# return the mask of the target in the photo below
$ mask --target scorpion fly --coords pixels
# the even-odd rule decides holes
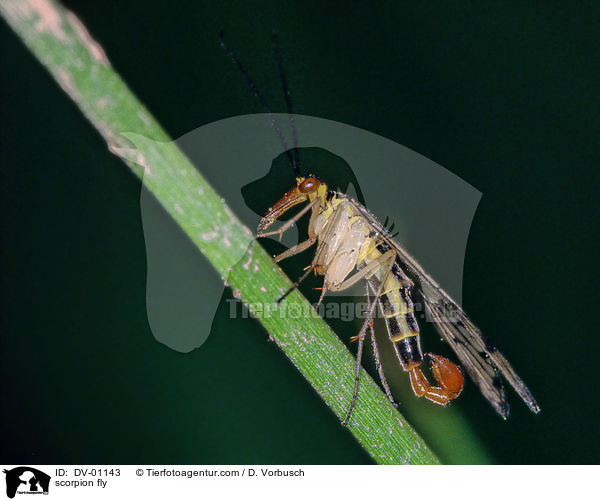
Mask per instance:
[[[278,201],[268,209],[258,226],[257,237],[281,235],[309,211],[308,238],[273,257],[278,262],[316,246],[314,257],[305,272],[279,300],[280,302],[312,272],[324,277],[319,305],[327,291],[340,292],[364,280],[368,307],[366,318],[357,336],[358,346],[354,390],[343,424],[347,426],[357,399],[363,346],[367,328],[370,332],[376,365],[383,387],[389,400],[396,405],[382,370],[374,333],[373,318],[377,306],[382,314],[390,338],[402,367],[408,374],[412,389],[417,397],[423,397],[444,407],[460,395],[464,385],[464,376],[459,366],[442,356],[426,353],[431,361],[431,371],[437,384],[430,383],[421,369],[424,359],[421,347],[419,326],[415,316],[413,299],[420,302],[442,339],[450,345],[462,367],[501,417],[507,420],[509,409],[501,375],[508,381],[532,412],[537,413],[541,410],[530,391],[506,359],[469,318],[462,309],[394,238],[391,233],[366,207],[343,193],[329,189],[325,181],[313,174],[301,175],[296,134],[289,92],[275,35],[272,37],[272,48],[278,66],[294,137],[294,156],[287,146],[276,120],[272,117],[272,122],[296,175],[296,184]],[[254,93],[269,115],[273,115],[254,82],[233,53],[226,45],[221,31],[221,45],[245,77]],[[272,224],[291,208],[302,203],[306,204],[300,211],[276,230],[268,231]]]

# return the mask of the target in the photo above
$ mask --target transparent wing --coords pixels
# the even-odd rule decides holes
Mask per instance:
[[[415,284],[413,289],[423,302],[427,314],[442,337],[450,346],[471,378],[479,387],[482,393],[501,416],[506,419],[509,413],[509,407],[499,372],[503,375],[532,411],[537,414],[540,410],[531,392],[520,378],[506,359],[467,316],[462,309],[435,281],[404,248],[394,241],[378,220],[363,206],[347,197],[382,236],[388,246],[396,250],[401,267]]]

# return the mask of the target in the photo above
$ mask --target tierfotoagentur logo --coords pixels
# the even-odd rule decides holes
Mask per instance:
[[[16,494],[48,494],[50,481],[51,477],[47,474],[35,468],[27,466],[20,466],[9,470],[4,469],[6,488],[6,493],[9,498],[14,498]]]
[[[225,300],[229,307],[229,318],[248,318],[252,316],[265,318],[269,318],[276,315],[282,318],[291,318],[295,319],[320,317],[328,319],[338,319],[349,323],[357,319],[365,319],[369,311],[369,303],[362,301],[344,301],[305,305],[294,303],[265,303],[259,302],[246,304],[236,298]],[[444,311],[444,318],[455,322],[458,318],[458,312],[447,305]],[[420,302],[416,302],[413,307],[416,314],[424,313],[425,310]],[[386,318],[384,312],[376,308],[371,318]]]

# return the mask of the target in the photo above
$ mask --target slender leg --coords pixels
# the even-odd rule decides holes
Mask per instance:
[[[368,324],[368,320],[363,323],[361,330],[358,335],[358,345],[355,376],[355,381],[352,399],[349,407],[347,411],[346,416],[342,423],[343,426],[347,426],[356,403],[357,398],[360,379],[360,374],[364,341],[366,328]]]
[[[300,285],[305,278],[307,278],[310,273],[314,268],[314,264],[313,264],[308,267],[307,267],[305,272],[281,297],[275,302],[278,304],[294,290]]]
[[[316,238],[310,238],[304,241],[303,241],[281,253],[275,256],[274,257],[275,262],[279,262],[285,259],[304,251],[310,247],[316,242]]]
[[[369,324],[369,329],[370,329],[373,352],[376,366],[380,379],[381,383],[388,398],[393,405],[397,407],[398,405],[393,396],[392,395],[383,370],[377,344],[373,322],[373,318],[371,318]],[[366,295],[368,307],[370,308],[370,291],[369,293],[370,286],[368,282],[365,282],[366,288]],[[383,308],[378,298],[377,302],[381,308]]]
[[[316,233],[314,231],[315,223],[320,209],[321,198],[318,197],[277,231],[263,234],[261,236],[282,232],[288,228],[312,207],[312,211],[308,229],[309,239],[279,254],[274,257],[275,261],[277,262],[303,251],[313,245],[317,239]],[[319,257],[323,249],[323,245],[319,245],[312,262],[305,272],[277,301],[278,304],[293,291],[309,275],[310,271],[314,270]]]
[[[392,249],[382,255],[376,260],[370,263],[350,277],[339,284],[335,285],[329,284],[329,289],[338,292],[346,289],[352,286],[360,280],[367,277],[369,275],[390,259],[393,254],[395,259],[396,252]]]
[[[333,214],[328,221],[324,233],[320,239],[313,260],[311,264],[301,278],[292,285],[277,302],[279,303],[297,287],[308,275],[310,271],[318,267],[319,260],[328,247],[327,241],[330,237],[331,232],[340,216],[341,212],[339,211]],[[315,238],[314,227],[318,210],[315,205],[309,225],[309,238]],[[318,304],[319,305],[327,289],[325,283]]]
[[[382,292],[386,280],[393,266],[396,255],[395,251],[391,250],[384,254],[389,262],[382,276],[382,281],[373,301],[370,306],[367,317],[364,322],[358,335],[359,344],[358,347],[354,389],[352,399],[345,418],[341,425],[347,426],[353,410],[355,406],[358,394],[360,379],[361,364],[365,333],[368,326],[373,317],[375,306]],[[376,261],[381,265],[384,262],[381,258]]]
[[[286,297],[295,289],[299,286],[302,281],[310,274],[310,272],[316,268],[320,256],[327,244],[324,244],[320,242],[312,262],[310,266],[307,267],[305,272],[277,301],[278,304]],[[323,289],[320,301],[324,295],[326,290],[326,287],[324,283]]]
[[[279,238],[281,239],[283,233],[288,229],[305,214],[314,207],[321,203],[321,198],[317,196],[314,200],[307,205],[293,217],[285,223],[277,230],[260,233],[256,236],[261,237],[269,236],[279,234]]]
[[[324,297],[324,296],[328,289],[326,283],[324,282],[322,287],[321,289],[321,293],[318,301],[315,307],[318,308],[320,305]]]
[[[279,303],[286,297],[295,289],[299,286],[299,285],[309,274],[313,270],[317,267],[317,264],[322,253],[327,246],[324,240],[320,240],[314,257],[310,266],[306,268],[306,270],[304,274],[278,299],[277,303]],[[321,295],[321,300],[323,296],[325,289],[325,284],[324,286],[324,290]],[[328,233],[326,230],[326,236]],[[336,217],[335,215],[331,217]],[[311,219],[312,222],[312,216]],[[310,235],[310,229],[309,232]]]

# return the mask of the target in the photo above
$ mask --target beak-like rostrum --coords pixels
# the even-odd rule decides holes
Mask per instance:
[[[281,215],[295,205],[296,205],[307,200],[307,194],[300,191],[299,186],[296,186],[285,194],[281,199],[270,208],[260,222],[258,226],[257,232],[259,236]]]

